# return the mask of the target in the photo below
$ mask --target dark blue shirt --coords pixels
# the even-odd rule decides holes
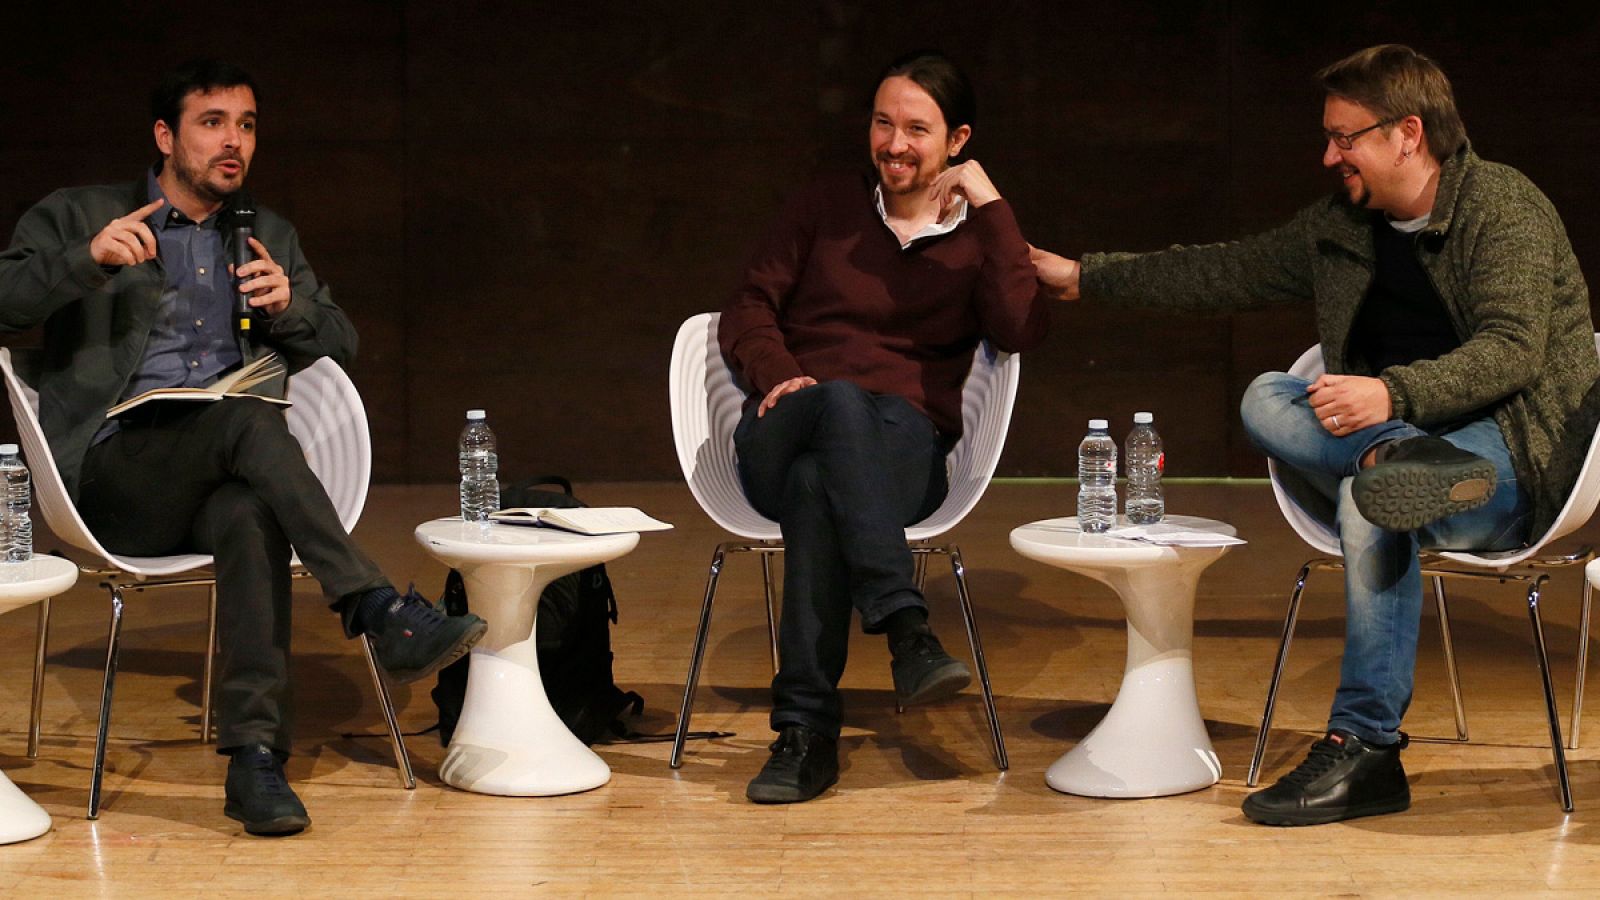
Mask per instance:
[[[166,279],[158,311],[152,326],[141,364],[131,378],[120,400],[125,400],[156,388],[206,386],[243,360],[231,323],[233,280],[227,270],[228,260],[218,213],[196,224],[169,202],[147,220],[156,239]],[[153,169],[147,176],[148,197],[166,199]],[[117,429],[113,419],[95,437],[96,444]]]

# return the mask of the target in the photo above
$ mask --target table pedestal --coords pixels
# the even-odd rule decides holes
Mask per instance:
[[[1122,600],[1127,614],[1127,660],[1121,688],[1108,714],[1084,740],[1054,763],[1047,771],[1046,784],[1058,791],[1087,796],[1132,798],[1169,795],[1206,788],[1220,780],[1221,770],[1198,706],[1192,666],[1192,618],[1196,586],[1202,570],[1222,554],[1219,549],[1182,549],[1179,563],[1143,566],[1131,569],[1066,566],[1112,587]]]
[[[4,773],[0,771],[0,844],[14,843],[41,836],[51,829],[51,820],[47,812],[28,797],[7,778]]]
[[[569,732],[549,702],[540,676],[534,635],[539,597],[551,580],[588,566],[584,563],[536,565],[481,565],[464,568],[462,573],[472,611],[490,623],[486,636],[472,651],[464,708],[440,771],[444,782],[465,790],[511,796],[557,795],[594,789],[610,781],[610,769],[603,760]]]
[[[473,648],[463,709],[441,768],[444,782],[467,791],[513,796],[565,795],[598,787],[610,780],[610,767],[570,732],[549,703],[539,672],[535,632],[539,598],[552,579],[628,554],[638,543],[637,533],[591,536],[513,525],[481,526],[444,518],[419,525],[414,536],[432,555],[462,571],[471,611],[488,622],[485,637]]]

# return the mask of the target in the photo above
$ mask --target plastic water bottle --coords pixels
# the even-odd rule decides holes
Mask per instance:
[[[22,461],[17,444],[0,444],[0,472],[3,476],[5,504],[0,511],[0,548],[5,562],[25,562],[32,558],[31,495],[31,475]]]
[[[464,521],[487,523],[491,512],[499,509],[499,487],[497,479],[498,460],[495,436],[487,424],[485,410],[475,409],[467,411],[467,420],[459,441],[460,493],[461,516]]]
[[[1089,432],[1079,446],[1079,472],[1078,517],[1081,530],[1087,533],[1106,532],[1114,524],[1117,506],[1115,482],[1117,469],[1117,446],[1108,433],[1108,421],[1103,419],[1090,419]]]
[[[1134,416],[1134,427],[1126,438],[1124,455],[1127,480],[1127,491],[1125,501],[1125,514],[1131,524],[1152,524],[1160,522],[1164,515],[1164,501],[1162,485],[1164,458],[1162,440],[1153,425],[1153,415],[1149,412],[1137,412]]]

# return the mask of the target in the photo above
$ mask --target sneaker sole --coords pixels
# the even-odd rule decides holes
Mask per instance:
[[[838,777],[836,773],[832,778],[815,792],[808,795],[788,786],[750,783],[747,787],[746,796],[751,802],[764,805],[806,802],[819,796],[837,783]]]
[[[226,816],[243,824],[245,830],[248,834],[260,836],[285,836],[299,833],[309,827],[310,821],[308,816],[287,815],[265,820],[253,821],[246,819],[240,811],[228,804],[224,810]]]
[[[453,663],[468,653],[486,634],[487,624],[480,620],[467,629],[452,646],[435,658],[427,665],[416,670],[402,671],[385,670],[393,681],[398,684],[410,683],[424,678]]]
[[[1390,531],[1410,531],[1455,514],[1485,505],[1493,496],[1497,484],[1494,465],[1480,461],[1450,465],[1402,462],[1382,465],[1365,470],[1357,477],[1354,489],[1356,507],[1368,521]]]
[[[1246,804],[1242,811],[1247,818],[1260,824],[1274,826],[1302,826],[1326,824],[1358,818],[1396,813],[1410,809],[1410,794],[1402,798],[1338,810],[1251,811]]]
[[[901,694],[896,690],[902,707],[938,702],[950,699],[960,694],[972,682],[972,675],[965,665],[956,660],[953,664],[937,670],[926,678],[916,691],[909,694]]]

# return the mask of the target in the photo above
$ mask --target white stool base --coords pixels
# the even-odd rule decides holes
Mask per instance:
[[[0,844],[10,844],[38,837],[48,832],[52,826],[51,818],[46,811],[29,798],[0,771]]]
[[[1153,660],[1127,672],[1116,700],[1104,719],[1084,740],[1050,766],[1045,782],[1054,790],[1084,796],[1115,798],[1157,797],[1209,788],[1221,778],[1221,768],[1196,705],[1191,658],[1185,657]]]
[[[467,791],[509,796],[543,796],[575,793],[599,787],[609,782],[611,773],[607,764],[568,731],[550,705],[540,680],[534,641],[529,639],[496,652],[473,649],[465,705],[441,769],[442,781]]]

